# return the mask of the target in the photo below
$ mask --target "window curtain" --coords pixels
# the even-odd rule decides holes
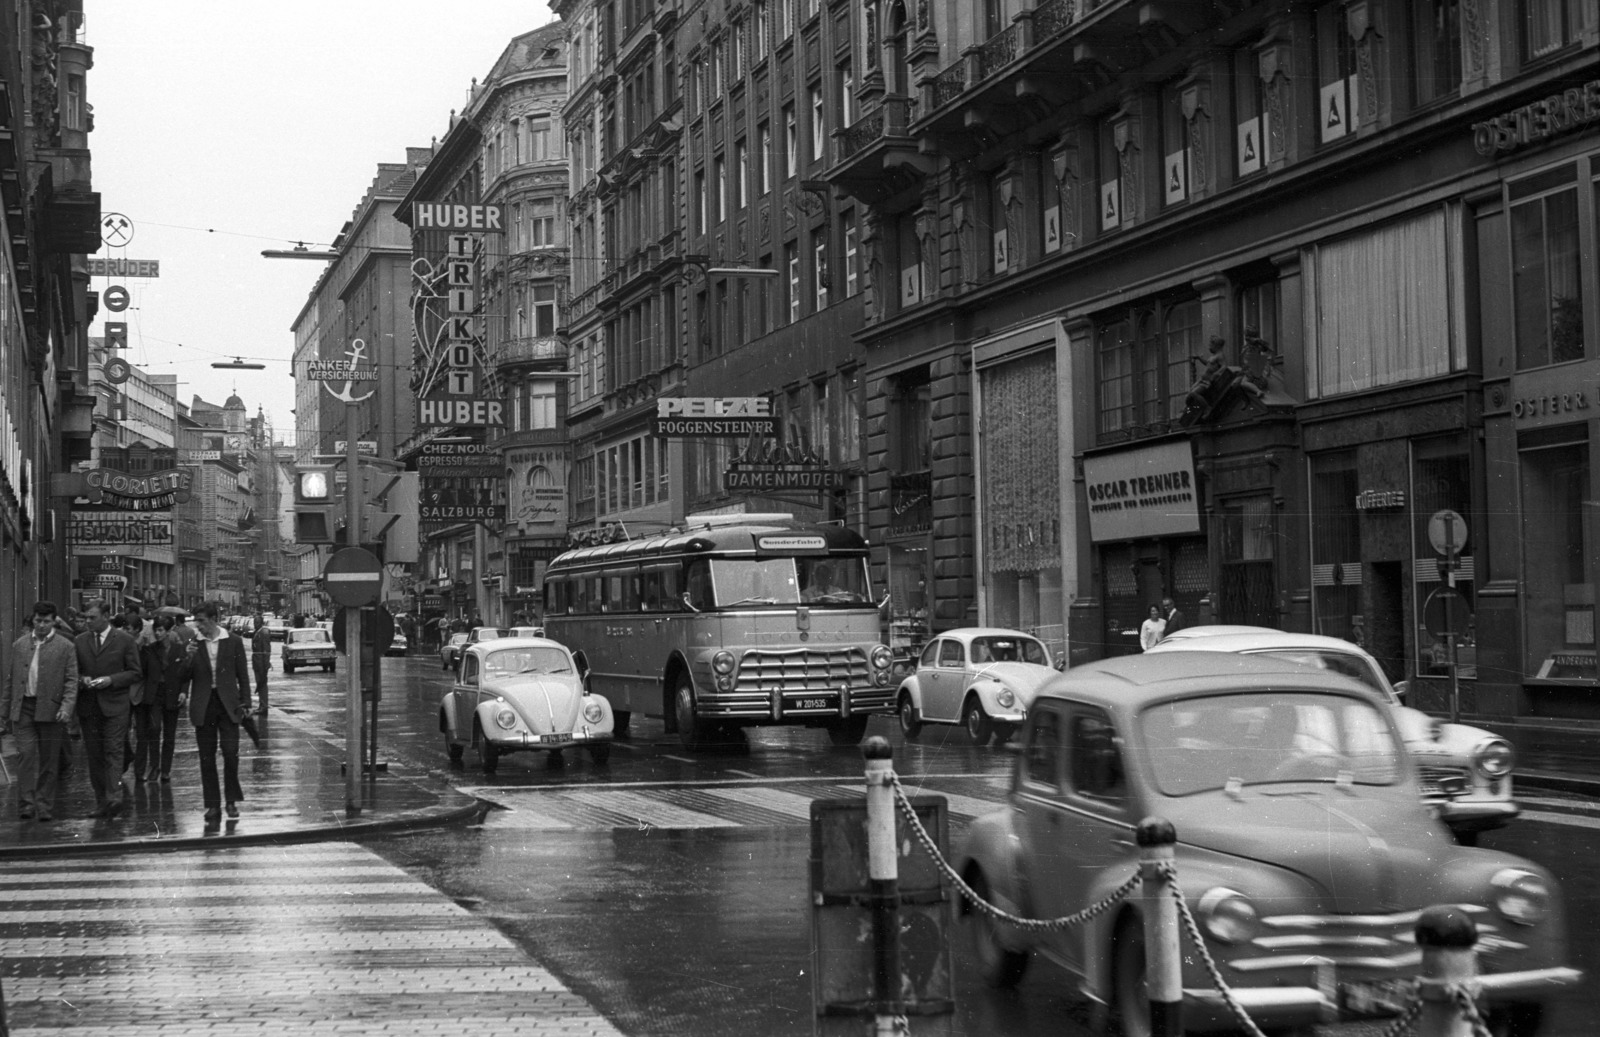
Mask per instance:
[[[1060,565],[1058,430],[1055,357],[1047,351],[983,370],[980,375],[983,476],[982,498],[987,546],[987,570],[992,573],[1032,573]]]
[[[1453,357],[1452,328],[1451,313],[1457,309],[1459,244],[1447,226],[1446,212],[1441,209],[1317,247],[1311,254],[1311,295],[1315,304],[1307,309],[1307,340],[1315,345],[1315,361],[1310,370],[1311,396],[1329,396],[1442,375],[1464,364],[1464,357]]]

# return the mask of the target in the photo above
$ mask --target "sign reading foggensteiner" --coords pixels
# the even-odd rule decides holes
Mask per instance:
[[[777,434],[777,422],[772,413],[771,401],[763,397],[732,397],[722,398],[671,397],[658,399],[654,434],[663,437],[699,437],[706,438],[758,436],[774,438]]]

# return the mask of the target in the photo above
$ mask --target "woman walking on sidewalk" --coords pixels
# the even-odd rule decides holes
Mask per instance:
[[[190,694],[190,716],[196,731],[205,804],[205,820],[209,824],[220,822],[224,792],[228,817],[239,817],[237,803],[244,798],[239,779],[238,755],[240,723],[251,708],[250,670],[244,642],[220,625],[217,605],[207,602],[197,607],[194,613],[200,636],[186,645],[183,672]],[[220,746],[223,759],[223,787],[219,788],[216,755]]]

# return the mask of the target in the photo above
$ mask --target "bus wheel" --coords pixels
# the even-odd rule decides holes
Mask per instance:
[[[696,715],[696,698],[691,678],[684,673],[679,675],[674,693],[674,712],[680,740],[684,747],[691,750],[699,750],[708,747],[716,726]]]
[[[836,746],[855,746],[860,744],[871,716],[864,714],[859,714],[847,718],[829,723],[827,730],[832,744]]]

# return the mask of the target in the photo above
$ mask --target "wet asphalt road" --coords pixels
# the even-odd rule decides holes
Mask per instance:
[[[490,920],[632,1035],[811,1035],[809,829],[791,796],[849,795],[862,784],[859,751],[833,748],[822,731],[758,728],[747,751],[691,757],[653,721],[636,721],[632,743],[619,743],[608,768],[598,768],[580,753],[553,767],[543,755],[505,757],[493,778],[479,773],[472,752],[452,780],[501,806],[476,827],[426,831],[369,842],[370,847]],[[1572,926],[1572,965],[1600,975],[1600,932],[1585,921],[1600,915],[1600,880],[1591,864],[1600,852],[1600,805],[1560,794],[1529,792],[1531,817],[1483,839],[1483,845],[1529,856],[1551,867],[1562,881]],[[1037,962],[1017,990],[997,993],[971,981],[971,957],[959,930],[951,938],[958,1010],[946,1032],[979,1035],[1087,1034],[1085,1008],[1071,997],[1067,975]],[[398,772],[447,767],[435,715],[447,678],[434,659],[388,659],[380,722],[380,756]],[[927,734],[908,747],[883,717],[869,731],[891,737],[901,778],[916,776],[951,799],[953,832],[1002,793],[1010,756],[962,746],[957,732]],[[1600,1009],[1599,985],[1589,984],[1553,1009],[1544,1032],[1564,1037],[1590,1034]],[[321,675],[275,675],[274,679],[328,683],[331,720],[343,690]],[[723,798],[713,800],[704,789],[712,781]],[[1377,1032],[1370,1026],[1336,1032]]]

